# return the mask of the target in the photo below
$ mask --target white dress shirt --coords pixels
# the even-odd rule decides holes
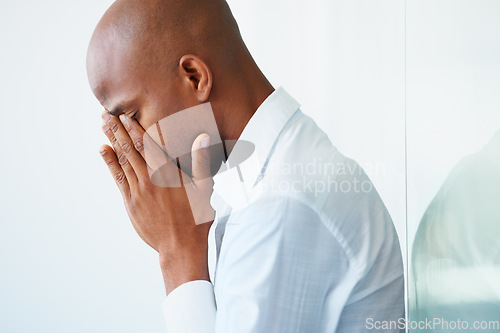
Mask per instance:
[[[216,175],[211,203],[216,211],[216,219],[209,232],[209,269],[211,281],[191,281],[180,286],[168,295],[164,303],[164,311],[168,333],[209,333],[344,332],[349,333],[366,332],[375,321],[388,322],[404,318],[403,266],[399,242],[391,219],[383,203],[369,179],[357,163],[341,154],[311,118],[303,114],[298,103],[280,87],[266,99],[247,124],[227,161],[228,170]],[[240,165],[241,157],[249,154],[247,142],[255,145],[255,151]],[[401,329],[387,330],[393,332]]]

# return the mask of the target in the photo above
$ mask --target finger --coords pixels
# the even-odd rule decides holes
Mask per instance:
[[[163,149],[163,143],[161,140],[162,137],[159,133],[159,126],[156,124],[149,128],[143,135],[144,152],[148,167],[151,182],[156,186],[165,187],[182,187],[181,180],[181,175],[182,173],[175,163],[167,156]]]
[[[124,172],[118,161],[118,159],[115,153],[112,148],[107,145],[103,145],[100,150],[100,153],[116,183],[124,199],[130,198],[130,187]]]
[[[147,166],[143,156],[137,149],[137,146],[142,149],[143,148],[142,137],[138,142],[136,135],[134,139],[131,137],[131,133],[137,135],[138,129],[139,124],[136,121],[134,125],[131,119],[123,113],[119,118],[120,123],[116,132],[115,131],[115,136],[120,144],[125,155],[130,162],[139,180],[143,181],[150,176],[148,176]]]
[[[203,133],[198,136],[193,143],[191,155],[192,155],[192,177],[194,182],[199,181],[211,177],[210,160],[210,153],[209,149],[210,141],[210,137],[207,133]]]
[[[115,134],[118,128],[118,125],[116,121],[113,121],[112,116],[106,117],[107,113],[103,113],[103,118],[106,122],[102,128],[105,134],[108,138],[117,156],[118,162],[122,169],[125,175],[130,186],[134,186],[138,183],[137,177],[133,169],[128,160],[128,159],[116,137]]]
[[[134,119],[124,115],[125,119],[123,121],[120,116],[120,119],[124,127],[128,133],[130,137],[137,152],[139,152],[141,156],[145,159],[144,144],[144,140],[143,138],[145,131],[142,126],[138,122],[138,121]]]
[[[164,187],[180,187],[180,181],[175,181],[178,176],[177,166],[165,155],[164,151],[160,148],[160,144],[156,142],[142,126],[135,119],[127,117],[122,122],[132,141],[136,150],[138,151],[145,161],[150,181],[151,181],[156,185]],[[166,180],[166,176],[167,170],[169,170],[168,174],[173,175],[173,181],[171,176],[170,180]],[[157,129],[156,123],[153,129]]]
[[[208,134],[205,133],[198,136],[193,143],[191,152],[192,158],[192,182],[190,183],[184,182],[188,199],[195,222],[197,225],[213,221],[215,212],[214,211],[210,204],[210,197],[213,187],[213,181],[210,168],[210,153],[209,148],[210,142],[210,138]]]

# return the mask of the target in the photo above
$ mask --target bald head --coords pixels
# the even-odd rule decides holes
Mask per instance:
[[[258,68],[243,42],[236,22],[225,0],[117,0],[106,12],[98,24],[92,36],[87,55],[87,68],[91,89],[104,107],[114,114],[140,112],[134,116],[145,128],[171,114],[195,105],[209,101],[218,110],[228,105],[237,110],[235,101],[249,103],[248,108],[256,108],[262,100],[262,87],[266,88],[266,97],[272,88]],[[255,101],[255,89],[259,90],[259,101]],[[226,88],[231,88],[231,94],[221,93]],[[221,110],[216,117],[220,126]],[[242,98],[241,94],[246,94],[248,98]]]
[[[91,84],[99,85],[111,74],[109,70],[125,65],[128,70],[136,70],[149,75],[164,75],[175,69],[181,56],[190,53],[200,56],[204,61],[214,66],[220,61],[231,62],[231,53],[241,44],[241,39],[237,25],[226,2],[221,0],[118,0],[107,11],[98,24],[92,37],[89,48],[87,63]]]

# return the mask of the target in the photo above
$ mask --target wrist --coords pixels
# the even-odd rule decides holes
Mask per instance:
[[[184,252],[172,253],[159,253],[159,261],[165,285],[167,295],[176,288],[181,285],[188,282],[198,280],[203,280],[210,281],[208,270],[208,264],[207,251],[203,253],[188,253]]]

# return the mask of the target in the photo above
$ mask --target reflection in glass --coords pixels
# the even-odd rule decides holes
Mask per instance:
[[[442,323],[425,332],[456,332],[458,328],[452,329],[459,318],[470,330],[476,321],[484,327],[470,331],[485,332],[500,332],[498,325],[500,318],[500,130],[498,130],[491,141],[480,151],[465,158],[454,167],[439,191],[427,209],[418,228],[413,247],[412,270],[413,276],[410,319],[410,321],[441,320]]]

